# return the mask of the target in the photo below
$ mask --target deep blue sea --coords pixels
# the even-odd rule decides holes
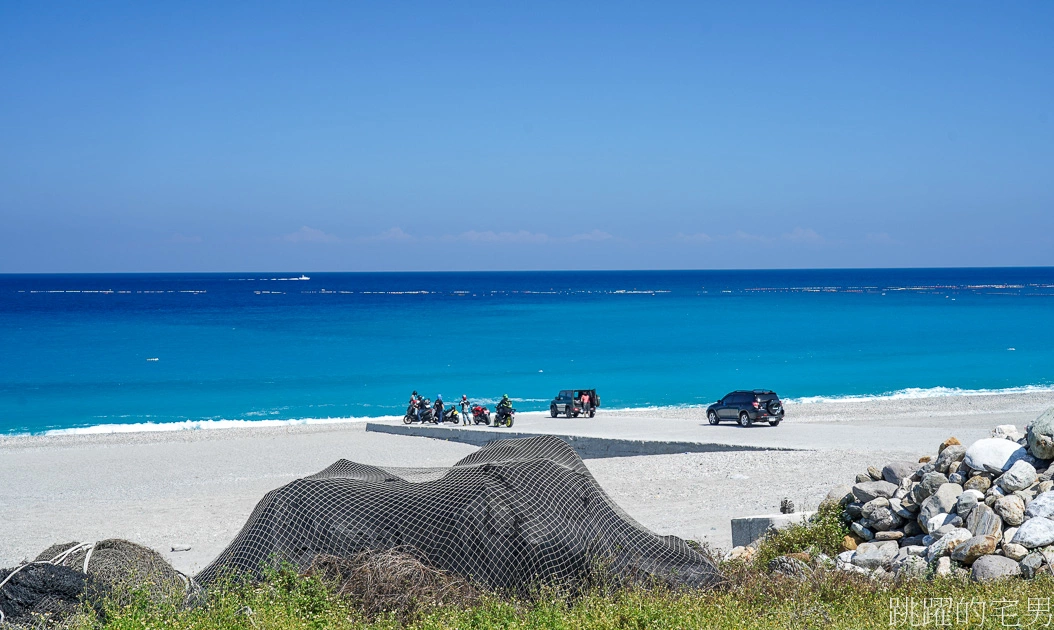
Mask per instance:
[[[738,388],[772,388],[785,398],[818,400],[862,396],[930,396],[956,391],[1054,387],[1054,268],[995,269],[460,273],[260,273],[108,275],[0,275],[0,435],[69,429],[99,431],[152,428],[159,422],[184,427],[401,415],[411,390],[450,401],[463,394],[489,402],[508,392],[521,410],[544,409],[559,388],[597,387],[605,408],[702,404]]]

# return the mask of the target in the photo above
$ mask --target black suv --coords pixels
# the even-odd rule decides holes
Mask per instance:
[[[586,415],[591,418],[595,416],[596,408],[600,406],[600,401],[595,389],[576,389],[572,390],[561,390],[551,402],[550,409],[551,417],[556,418],[560,413],[564,413],[568,418]],[[588,403],[583,402],[583,395],[588,396]]]
[[[756,390],[742,390],[729,393],[721,400],[708,407],[707,412],[708,421],[712,425],[716,425],[722,420],[728,420],[737,421],[742,427],[749,427],[755,422],[767,422],[772,426],[777,426],[784,417],[784,410],[777,393],[767,390],[754,389]]]

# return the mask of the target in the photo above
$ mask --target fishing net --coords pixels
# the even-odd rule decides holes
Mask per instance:
[[[200,589],[194,582],[171,567],[156,551],[122,539],[110,539],[92,543],[67,543],[54,545],[43,551],[32,561],[15,568],[0,570],[0,626],[36,627],[63,620],[83,609],[84,602],[98,611],[107,599],[117,604],[128,603],[132,591],[139,591],[156,600],[171,598],[178,603],[187,603],[199,595]]]
[[[634,521],[605,494],[573,449],[557,437],[541,436],[492,442],[449,468],[382,468],[341,460],[315,475],[297,480],[264,496],[230,546],[194,578],[205,587],[226,575],[262,577],[269,567],[288,565],[305,572],[319,556],[347,558],[384,550],[413,550],[426,564],[492,589],[525,591],[540,583],[576,584],[599,569],[621,580],[657,581],[676,586],[709,586],[718,578],[713,564],[678,538],[658,536]]]

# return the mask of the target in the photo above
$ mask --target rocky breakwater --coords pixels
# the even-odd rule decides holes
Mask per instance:
[[[1038,573],[1054,571],[1054,430],[1054,408],[1050,408],[1029,426],[1022,436],[1012,424],[996,427],[989,437],[964,446],[953,436],[940,445],[936,454],[913,461],[890,462],[882,468],[871,467],[857,476],[855,485],[834,488],[824,502],[842,506],[850,522],[850,535],[846,536],[835,566],[841,570],[877,576],[917,577],[967,575],[976,581],[1012,576],[1032,577]]]

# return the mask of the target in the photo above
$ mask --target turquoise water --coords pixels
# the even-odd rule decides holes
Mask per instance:
[[[559,388],[596,387],[606,408],[709,403],[731,389],[765,387],[793,399],[891,395],[926,396],[957,390],[997,390],[1054,386],[1054,268],[1022,269],[453,273],[334,274],[299,274],[0,275],[0,434],[13,434],[149,423],[211,422],[211,426],[254,422],[401,415],[410,392],[487,401],[508,393],[522,410],[544,409]]]

